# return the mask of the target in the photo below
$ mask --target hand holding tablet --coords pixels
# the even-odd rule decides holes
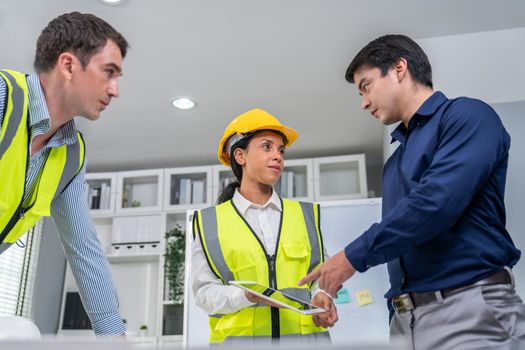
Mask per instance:
[[[254,281],[229,281],[229,284],[242,289],[254,295],[279,307],[283,307],[305,315],[313,315],[323,313],[328,311],[324,309],[311,304],[309,300],[301,300],[298,298],[274,289],[270,287],[262,285]],[[297,307],[298,302],[301,306]]]

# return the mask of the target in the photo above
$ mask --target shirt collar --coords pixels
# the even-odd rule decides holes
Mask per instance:
[[[413,129],[416,125],[424,119],[430,119],[434,115],[441,105],[447,101],[447,97],[440,91],[436,91],[426,100],[424,102],[415,113],[409,122],[408,129],[409,130]],[[407,127],[401,122],[394,130],[391,134],[392,138],[390,143],[397,141],[401,141],[407,133]]]
[[[253,203],[240,194],[239,189],[237,188],[232,199],[233,202],[242,215],[245,215],[249,208],[265,208],[269,206],[272,206],[279,211],[282,211],[281,201],[280,198],[274,190],[272,190],[272,195],[264,205],[260,205]]]
[[[38,75],[36,73],[32,73],[27,77],[28,91],[29,98],[28,99],[29,125],[31,134],[31,138],[49,131],[51,124],[50,116]],[[53,135],[49,141],[51,143],[64,144],[73,144],[77,142],[76,128],[73,120],[71,120],[60,127],[58,131]]]
[[[424,116],[432,116],[437,110],[447,99],[447,98],[442,92],[438,91],[436,91],[426,100],[425,101],[416,112],[415,115]]]

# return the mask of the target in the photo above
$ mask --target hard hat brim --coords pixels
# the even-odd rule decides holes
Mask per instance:
[[[282,125],[262,125],[249,131],[251,133],[261,130],[277,131],[283,134],[286,138],[287,143],[286,144],[286,149],[290,146],[298,139],[299,135],[295,129]],[[218,157],[221,163],[226,166],[231,167],[231,163],[229,157],[229,150],[228,152],[224,150],[224,146],[227,141],[233,134],[222,140],[219,146],[219,153]]]

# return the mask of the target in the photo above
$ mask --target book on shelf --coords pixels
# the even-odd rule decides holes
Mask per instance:
[[[205,201],[204,196],[205,198],[204,187],[204,180],[195,180],[193,181],[192,182],[192,198],[191,203],[196,204],[204,203]]]
[[[100,207],[100,202],[101,188],[99,187],[92,187],[91,190],[91,204],[90,209],[99,209]]]
[[[180,186],[177,186],[177,184],[173,177],[172,178],[170,192],[170,205],[173,205],[180,204],[180,189],[179,191]]]
[[[292,171],[288,171],[286,177],[286,187],[287,189],[286,196],[290,198],[293,197],[294,197],[294,191],[293,193],[294,187],[294,172]]]
[[[191,179],[183,178],[180,181],[180,199],[179,204],[190,204],[191,202],[191,187],[192,189]]]
[[[110,205],[110,187],[107,183],[103,182],[101,185],[100,205],[99,209],[109,209]]]

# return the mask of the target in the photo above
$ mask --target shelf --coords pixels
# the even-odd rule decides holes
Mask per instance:
[[[314,199],[318,201],[341,200],[367,198],[368,194],[366,175],[365,160],[364,153],[358,155],[338,156],[334,157],[314,158],[314,177],[315,181],[314,185],[315,191]]]
[[[301,201],[313,201],[313,187],[312,164],[312,160],[309,159],[299,160],[285,160],[284,164],[285,164],[282,174],[278,182],[274,186],[274,188],[281,197]]]
[[[131,213],[136,214],[151,212],[159,212],[162,208],[163,180],[164,169],[155,169],[151,170],[145,170],[129,172],[120,172],[117,177],[118,181],[117,205],[116,210],[117,214]]]
[[[165,177],[165,192],[164,209],[168,211],[177,210],[182,210],[192,208],[199,208],[203,206],[209,206],[211,202],[211,170],[209,166],[204,167],[192,167],[165,169],[164,179]]]
[[[114,263],[123,263],[148,262],[152,262],[156,261],[160,258],[160,254],[147,254],[143,255],[138,255],[116,256],[107,256],[109,262]]]
[[[116,173],[90,173],[86,175],[86,193],[88,206],[93,217],[104,216],[110,216],[114,215],[115,205],[115,197]]]

